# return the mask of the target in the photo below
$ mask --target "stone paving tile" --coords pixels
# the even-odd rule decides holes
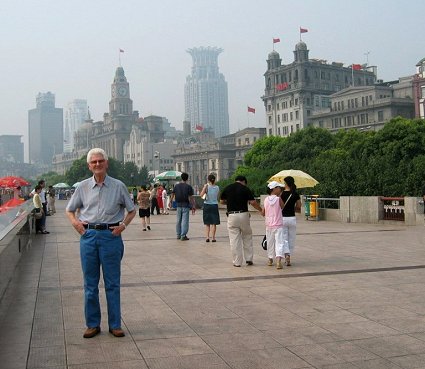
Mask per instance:
[[[125,360],[125,361],[109,363],[104,362],[100,363],[86,364],[68,365],[68,369],[148,369],[148,368],[144,360],[130,360],[132,361]]]
[[[200,336],[221,334],[232,333],[239,333],[243,334],[248,333],[257,333],[260,331],[245,320],[240,318],[232,318],[230,319],[213,319],[209,320],[195,321],[190,323],[190,328]]]
[[[368,339],[356,340],[355,344],[381,357],[386,358],[405,355],[425,353],[425,342],[417,339],[408,335],[400,335],[396,336],[388,336],[372,338]]]
[[[224,362],[220,357],[215,354],[204,354],[202,355],[191,355],[175,357],[158,358],[146,359],[149,369],[215,369],[227,369],[232,368]]]
[[[342,341],[342,338],[332,333],[327,330],[317,326],[307,326],[305,327],[298,327],[294,328],[288,327],[281,329],[272,329],[263,332],[268,335],[269,335],[283,346],[286,347],[291,346],[313,344],[318,344],[328,342]]]
[[[354,364],[356,368],[363,369],[400,369],[401,367],[393,363],[386,359],[380,358],[378,359],[369,360],[361,361],[355,361],[350,364]]]
[[[389,360],[394,363],[405,369],[420,369],[425,368],[425,354],[420,354],[416,355],[410,355],[395,357],[390,358]]]
[[[246,352],[252,350],[256,350],[270,348],[279,348],[282,346],[278,342],[271,337],[260,332],[256,333],[245,333],[223,334],[202,336],[202,339],[216,352],[220,354],[230,351],[239,351]]]
[[[62,346],[35,347],[31,347],[29,353],[27,368],[29,369],[38,368],[43,368],[53,366],[60,366],[65,365],[66,361],[65,348],[62,344]]]
[[[291,346],[287,347],[287,349],[314,367],[321,368],[325,367],[327,365],[338,364],[347,362],[346,360],[323,347],[322,344],[309,344],[307,345]]]
[[[242,351],[227,351],[220,355],[224,360],[227,363],[234,369],[281,369],[283,368],[288,369],[295,369],[314,368],[310,364],[292,352],[284,348],[269,348],[271,349]]]
[[[397,330],[403,333],[416,333],[425,332],[425,319],[424,315],[418,315],[417,318],[407,318],[401,317],[390,319],[378,320],[378,322],[389,327]]]
[[[213,353],[212,349],[199,337],[193,336],[195,337],[187,337],[164,339],[149,340],[137,341],[136,343],[143,357],[147,359],[156,358],[176,356],[192,355]]]

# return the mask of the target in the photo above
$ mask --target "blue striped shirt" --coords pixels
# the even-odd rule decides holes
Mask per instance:
[[[110,176],[106,176],[102,186],[97,185],[94,176],[82,181],[76,189],[69,202],[66,208],[67,211],[74,212],[79,208],[79,220],[83,222],[92,223],[106,223],[111,224],[121,222],[124,218],[126,208],[129,213],[135,209],[133,202],[124,183]]]

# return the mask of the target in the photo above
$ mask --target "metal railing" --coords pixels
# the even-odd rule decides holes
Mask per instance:
[[[405,214],[404,197],[380,197],[383,207],[384,212],[383,215],[383,220],[405,221]]]

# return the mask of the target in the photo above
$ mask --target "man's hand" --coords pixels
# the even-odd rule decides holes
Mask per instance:
[[[72,222],[73,227],[74,227],[79,234],[82,235],[86,232],[86,228],[85,230],[84,225],[88,223],[84,223],[78,220],[76,220]]]
[[[112,230],[112,234],[115,236],[119,236],[126,228],[125,224],[123,223],[122,223],[117,226],[111,226],[110,229]]]

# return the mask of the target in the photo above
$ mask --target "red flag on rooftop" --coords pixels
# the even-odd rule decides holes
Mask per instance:
[[[120,48],[119,51],[120,53],[124,53],[124,50]]]
[[[279,43],[280,42],[280,38],[273,38],[273,43]]]
[[[204,129],[202,125],[198,124],[195,126],[195,130],[200,132],[204,130],[202,129]]]
[[[248,105],[248,113],[254,113],[255,115],[255,108],[249,107]]]
[[[308,29],[300,27],[300,33],[307,33],[308,31]]]
[[[360,64],[352,64],[352,69],[355,70],[360,70],[362,69],[362,65]]]

